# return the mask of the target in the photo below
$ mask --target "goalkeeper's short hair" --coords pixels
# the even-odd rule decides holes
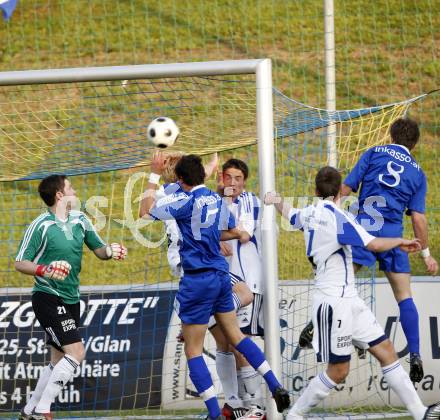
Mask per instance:
[[[65,181],[68,177],[65,175],[58,175],[54,174],[47,177],[42,180],[39,185],[38,190],[40,196],[47,206],[51,208],[55,203],[56,192],[63,192],[65,187]]]

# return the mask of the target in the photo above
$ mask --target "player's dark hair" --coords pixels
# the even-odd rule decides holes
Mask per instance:
[[[65,180],[68,178],[64,175],[50,175],[41,181],[38,187],[38,191],[42,199],[47,206],[53,206],[55,203],[55,199],[56,193],[60,191],[63,192],[65,185]]]
[[[182,180],[186,184],[190,186],[196,186],[204,183],[205,175],[205,170],[200,157],[196,155],[186,155],[181,158],[176,165],[175,170],[177,178]]]
[[[420,136],[419,128],[417,122],[408,118],[399,118],[391,124],[390,132],[393,143],[405,146],[410,150],[414,148],[418,141]]]
[[[248,177],[249,171],[247,164],[243,161],[239,159],[231,158],[223,164],[222,169],[223,173],[224,172],[228,169],[232,168],[240,170],[243,174],[245,181]]]
[[[317,174],[315,180],[316,190],[318,196],[324,199],[330,197],[336,197],[340,191],[341,185],[342,180],[341,175],[338,170],[331,166],[327,166],[320,169]]]

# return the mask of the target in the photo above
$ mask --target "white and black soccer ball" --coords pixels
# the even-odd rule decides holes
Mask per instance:
[[[178,138],[180,131],[178,127],[174,121],[170,118],[166,117],[158,117],[153,120],[149,125],[147,129],[147,134],[148,140],[156,146],[160,148],[164,148],[172,146]]]

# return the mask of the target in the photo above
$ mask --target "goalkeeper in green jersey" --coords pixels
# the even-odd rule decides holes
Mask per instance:
[[[37,319],[48,335],[48,344],[51,350],[51,361],[42,372],[32,396],[19,415],[19,419],[31,419],[38,420],[51,419],[50,406],[66,383],[72,378],[76,369],[85,357],[85,349],[79,332],[80,312],[79,278],[84,243],[100,259],[105,260],[114,259],[123,260],[127,253],[126,247],[118,243],[106,244],[99,236],[88,217],[82,212],[73,209],[77,202],[76,193],[67,177],[63,175],[51,175],[42,180],[38,189],[40,196],[49,209],[40,215],[29,225],[20,244],[14,267],[20,272],[34,276],[35,282],[32,292],[32,306]]]

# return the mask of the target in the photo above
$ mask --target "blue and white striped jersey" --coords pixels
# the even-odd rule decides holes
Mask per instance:
[[[336,204],[329,200],[319,200],[318,202],[303,209],[292,209],[289,215],[290,223],[294,228],[302,230],[304,234],[307,256],[315,268],[315,287],[327,295],[339,297],[352,297],[357,295],[352,260],[351,245],[365,246],[375,238],[357,223],[352,215],[339,209]]]
[[[252,292],[262,294],[264,290],[262,274],[261,249],[261,234],[259,217],[260,213],[260,201],[256,195],[250,192],[244,191],[229,205],[229,209],[235,218],[240,228],[245,230],[249,234],[251,238],[249,242],[243,244],[237,239],[231,240],[226,242],[232,247],[232,256],[226,258],[229,265],[230,272],[238,276],[244,280]]]

